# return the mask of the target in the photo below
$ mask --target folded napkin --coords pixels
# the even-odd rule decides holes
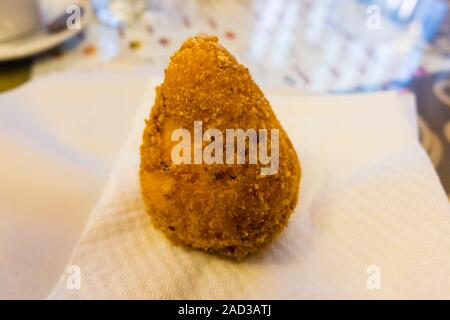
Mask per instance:
[[[139,149],[143,127],[154,98],[149,96],[138,112],[136,123],[102,195],[96,206],[68,264],[71,268],[63,274],[50,295],[49,299],[135,299],[268,299],[371,298],[450,298],[450,212],[449,203],[430,161],[418,142],[417,133],[410,121],[411,108],[407,113],[396,93],[381,93],[366,95],[321,97],[317,96],[274,95],[269,97],[276,114],[292,140],[301,160],[303,171],[299,203],[286,230],[266,249],[242,262],[238,262],[172,244],[153,227],[142,203],[139,184]],[[73,265],[80,271],[80,287],[71,285]]]
[[[148,72],[117,70],[96,70],[88,72],[69,71],[36,78],[19,88],[0,94],[0,299],[43,299],[48,296],[66,264],[91,212],[104,188],[111,169],[127,138],[133,124],[134,115],[140,104],[144,92],[152,90],[148,80]]]

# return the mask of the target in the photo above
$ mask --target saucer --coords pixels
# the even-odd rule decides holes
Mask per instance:
[[[82,9],[81,22],[81,29],[72,29],[64,28],[58,32],[52,33],[48,32],[45,28],[34,33],[20,38],[5,42],[0,42],[0,62],[9,61],[29,57],[45,51],[55,47],[83,31],[92,13],[91,9],[89,5],[79,5]]]

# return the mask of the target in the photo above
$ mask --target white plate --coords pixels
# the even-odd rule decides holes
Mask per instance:
[[[49,33],[43,30],[22,38],[2,43],[0,43],[0,62],[13,60],[28,57],[37,54],[55,47],[80,33],[85,27],[91,15],[91,9],[89,5],[84,5],[83,8],[84,12],[81,18],[81,24],[82,28],[78,29],[65,29],[55,33]]]

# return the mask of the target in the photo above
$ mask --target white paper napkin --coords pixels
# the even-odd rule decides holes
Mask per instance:
[[[148,81],[148,74],[137,71],[97,70],[89,72],[70,72],[58,73],[35,79],[17,89],[0,94],[0,299],[43,299],[47,297],[65,266],[90,214],[108,179],[110,170],[128,137],[136,111],[139,107],[144,92],[153,90]]]
[[[138,175],[139,163],[139,148],[143,126],[153,101],[152,95],[138,112],[135,126],[103,193],[68,264],[80,269],[80,289],[74,288],[70,272],[63,272],[49,299],[92,298],[213,299],[374,298],[450,298],[450,210],[448,201],[429,159],[417,141],[417,134],[395,92],[366,95],[321,97],[287,95],[270,97],[275,112],[292,140],[301,160],[303,172],[300,200],[287,228],[278,239],[265,250],[240,263],[171,244],[161,233],[153,228],[141,200]]]

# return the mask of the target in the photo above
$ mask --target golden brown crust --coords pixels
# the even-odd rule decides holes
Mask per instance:
[[[285,227],[297,201],[301,173],[297,155],[287,135],[274,115],[270,105],[259,88],[252,79],[247,68],[237,62],[235,58],[219,44],[217,37],[207,36],[190,37],[171,58],[171,62],[166,70],[163,84],[156,89],[156,99],[145,128],[141,150],[141,164],[140,173],[142,193],[149,213],[155,226],[162,231],[174,242],[240,259],[265,246]],[[265,176],[260,174],[261,165],[193,164],[174,165],[171,160],[171,150],[175,143],[170,140],[172,129],[185,128],[193,132],[193,121],[203,121],[203,131],[213,127],[224,132],[228,128],[280,129],[280,162],[278,174]]]

